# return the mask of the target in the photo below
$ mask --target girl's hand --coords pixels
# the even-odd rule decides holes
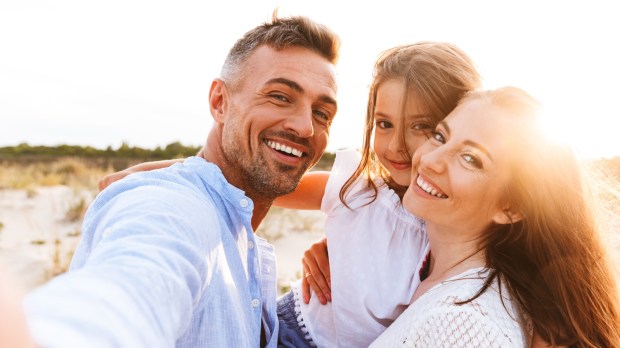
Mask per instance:
[[[323,239],[313,244],[309,249],[305,251],[302,260],[303,267],[302,286],[302,294],[305,304],[309,303],[311,294],[310,287],[315,292],[321,304],[326,304],[329,300],[331,303],[331,284],[327,242],[326,238]]]

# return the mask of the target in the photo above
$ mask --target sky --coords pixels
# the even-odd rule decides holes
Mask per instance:
[[[336,1],[332,0],[286,1],[229,0],[225,1],[93,0],[1,0],[0,5],[0,147],[24,143],[52,146],[62,144],[115,148],[123,144],[152,148],[177,141],[187,145],[202,145],[212,124],[207,102],[210,81],[216,78],[229,48],[244,33],[268,19],[276,6],[285,15],[305,15],[332,28],[342,39],[341,57],[338,67],[339,91],[339,111],[332,127],[328,150],[360,146],[369,84],[374,62],[380,52],[395,45],[431,40],[452,42],[470,55],[481,71],[486,89],[509,85],[523,88],[543,103],[547,110],[549,128],[557,139],[570,143],[580,153],[589,157],[620,157],[620,96],[620,22],[613,1],[462,0],[444,1]]]

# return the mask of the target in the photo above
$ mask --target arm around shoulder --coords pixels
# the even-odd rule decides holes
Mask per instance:
[[[330,173],[329,171],[316,171],[314,172],[310,172],[304,175],[295,191],[287,195],[279,197],[274,201],[274,205],[280,207],[292,209],[307,210],[319,210],[321,207],[322,200]]]

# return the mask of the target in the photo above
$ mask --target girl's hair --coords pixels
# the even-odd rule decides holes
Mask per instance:
[[[430,117],[429,121],[433,127],[447,116],[455,107],[460,98],[468,91],[478,88],[481,83],[480,75],[471,59],[455,45],[442,42],[421,42],[413,44],[398,46],[387,50],[381,53],[375,64],[373,74],[373,81],[370,85],[362,151],[362,159],[357,169],[341,188],[340,199],[346,206],[345,195],[353,184],[361,175],[365,176],[374,193],[373,197],[369,203],[376,199],[377,187],[372,178],[379,176],[389,183],[389,174],[376,159],[371,148],[371,141],[375,124],[374,116],[378,89],[383,82],[395,79],[403,81],[405,86],[405,98],[415,98]],[[400,136],[404,147],[404,132]]]
[[[505,204],[523,218],[509,225],[495,225],[482,237],[482,247],[485,251],[487,265],[491,270],[491,275],[476,297],[486,290],[494,278],[506,281],[510,292],[531,319],[536,333],[551,344],[584,347],[620,347],[620,312],[616,280],[595,219],[595,201],[587,187],[585,173],[574,153],[570,148],[549,140],[540,129],[540,107],[537,101],[521,90],[511,86],[491,91],[470,93],[463,98],[462,103],[474,99],[487,101],[500,108],[507,116],[519,120],[519,125],[508,130],[520,141],[510,152],[511,176],[505,187]]]

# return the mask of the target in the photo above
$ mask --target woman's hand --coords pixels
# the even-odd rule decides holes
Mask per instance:
[[[304,302],[309,303],[311,294],[310,287],[315,292],[321,304],[326,304],[329,300],[331,303],[331,284],[327,242],[326,238],[323,239],[313,244],[309,249],[305,251],[302,260],[303,267],[302,294]]]

